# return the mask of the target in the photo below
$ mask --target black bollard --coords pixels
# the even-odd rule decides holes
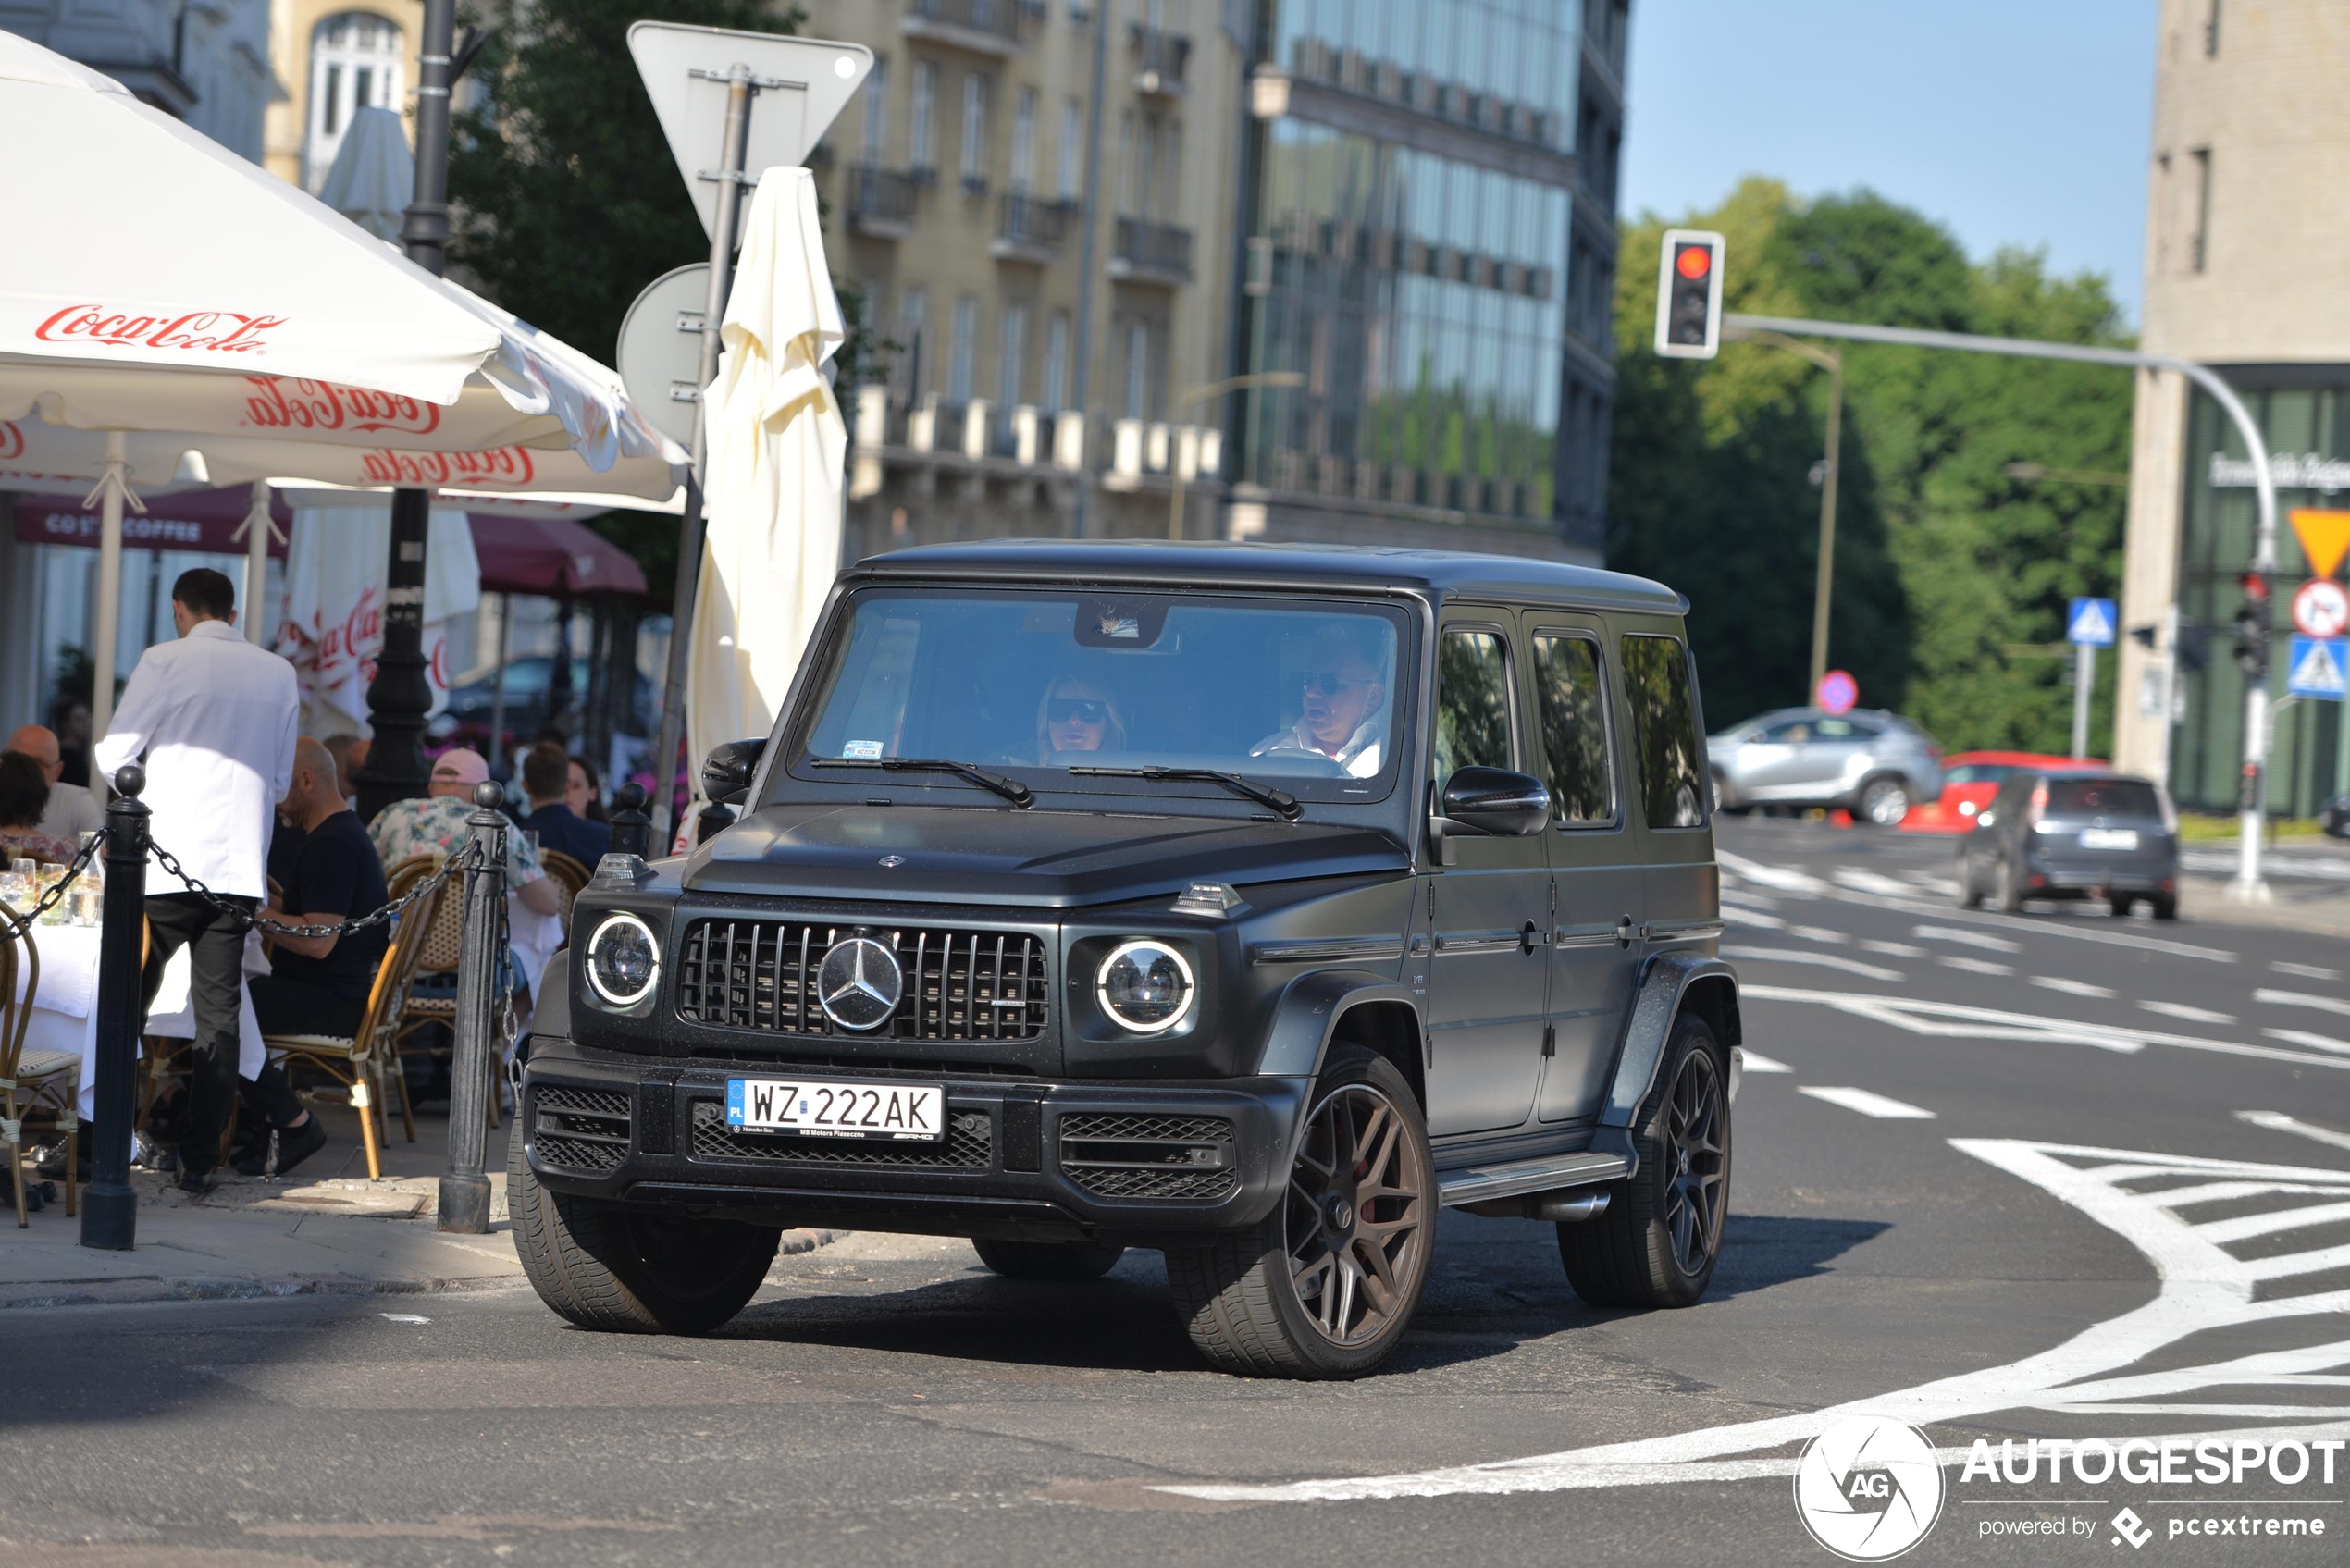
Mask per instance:
[[[649,858],[650,821],[643,810],[648,796],[642,786],[630,783],[623,785],[615,794],[613,810],[610,819],[612,833],[611,852],[631,854],[642,858]]]
[[[136,1073],[143,1020],[144,870],[149,850],[149,809],[138,798],[146,782],[142,767],[130,763],[115,774],[116,796],[106,809],[105,874],[96,1005],[93,1179],[81,1193],[81,1244],[90,1248],[128,1251],[135,1245],[137,1198],[129,1182]]]
[[[475,787],[476,810],[469,819],[476,862],[465,873],[446,1174],[439,1180],[438,1228],[448,1232],[484,1234],[489,1231],[490,1187],[484,1172],[488,1095],[496,1032],[493,1020],[501,1003],[497,984],[501,959],[506,861],[505,818],[501,786],[488,781]]]

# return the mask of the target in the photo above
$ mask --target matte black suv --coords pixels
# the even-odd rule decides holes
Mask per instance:
[[[518,1072],[525,1136],[512,1141],[511,1194],[520,1255],[543,1299],[575,1323],[609,1329],[702,1332],[729,1320],[756,1292],[785,1226],[817,1224],[968,1236],[997,1273],[1075,1281],[1105,1273],[1128,1245],[1158,1248],[1193,1340],[1214,1364],[1241,1373],[1334,1377],[1367,1372],[1395,1348],[1427,1281],[1440,1206],[1552,1221],[1573,1288],[1597,1304],[1688,1305],[1709,1285],[1726,1214],[1740,1025],[1735,977],[1724,963],[1701,710],[1677,594],[1649,581],[1535,562],[1393,550],[1009,542],[920,549],[869,561],[844,574],[771,740],[721,747],[705,768],[712,796],[742,801],[742,819],[682,861],[608,858],[575,905],[571,952],[550,974]]]

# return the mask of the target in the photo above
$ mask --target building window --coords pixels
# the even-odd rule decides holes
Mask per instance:
[[[976,72],[965,77],[962,100],[959,175],[966,183],[976,184],[983,181],[985,169],[985,127],[987,80]]]
[[[999,405],[1008,410],[1023,402],[1025,343],[1028,311],[1026,305],[1013,304],[1004,311],[998,392]]]
[[[1127,327],[1126,340],[1125,418],[1144,419],[1148,414],[1149,331],[1146,322],[1133,321]]]
[[[903,298],[899,334],[903,346],[901,364],[904,367],[905,391],[909,401],[919,400],[922,394],[925,368],[928,300],[926,288],[916,286],[907,289]]]
[[[888,65],[887,57],[876,57],[862,89],[863,93],[861,161],[869,167],[878,166],[884,162]]]
[[[1031,184],[1033,151],[1039,95],[1033,88],[1020,91],[1017,103],[1009,161],[1008,175],[1010,189],[1025,193]]]
[[[2212,153],[2208,147],[2190,152],[2194,179],[2192,226],[2188,252],[2188,270],[2196,273],[2207,271],[2212,191]]]
[[[312,34],[308,120],[304,144],[304,183],[315,193],[323,183],[356,109],[366,107],[400,108],[404,96],[404,56],[402,31],[390,20],[372,14],[345,11],[319,21]]]
[[[2208,58],[2216,58],[2220,51],[2220,43],[2222,0],[2208,0],[2208,9],[2203,31],[2204,34],[2204,53]]]
[[[974,297],[965,296],[957,301],[953,313],[947,393],[948,400],[956,404],[967,403],[972,397],[978,303]]]
[[[909,111],[909,154],[911,167],[918,169],[931,169],[936,167],[933,135],[934,115],[937,80],[937,67],[931,62],[919,62],[916,67]]]
[[[1083,130],[1083,117],[1079,101],[1071,99],[1065,104],[1057,154],[1057,194],[1061,201],[1073,202],[1079,198]]]
[[[1044,370],[1043,406],[1049,411],[1058,411],[1065,406],[1065,381],[1069,348],[1070,318],[1066,313],[1056,313],[1049,320]]]

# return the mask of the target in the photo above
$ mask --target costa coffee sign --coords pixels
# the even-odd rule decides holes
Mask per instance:
[[[459,488],[512,487],[530,483],[536,473],[530,451],[518,445],[489,450],[452,453],[418,452],[384,449],[362,453],[361,461],[365,483],[410,488]]]
[[[271,432],[346,430],[375,434],[428,435],[439,427],[440,408],[415,399],[314,380],[249,376],[243,424],[249,427]]]
[[[260,355],[266,352],[266,334],[286,324],[287,318],[221,311],[199,311],[172,314],[122,310],[96,302],[66,307],[41,323],[33,334],[38,340],[72,346],[141,347],[192,352]]]

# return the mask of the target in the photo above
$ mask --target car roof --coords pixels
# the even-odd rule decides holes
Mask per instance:
[[[1676,615],[1687,612],[1688,600],[1675,589],[1638,576],[1538,559],[1412,549],[1300,544],[1130,540],[1000,539],[919,547],[865,559],[843,576],[872,581],[949,577],[978,577],[1028,581],[1266,587],[1343,586],[1372,590],[1404,589],[1435,597],[1527,600]]]

